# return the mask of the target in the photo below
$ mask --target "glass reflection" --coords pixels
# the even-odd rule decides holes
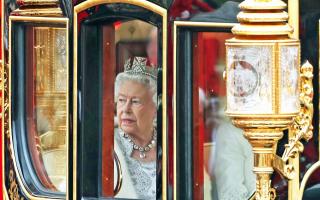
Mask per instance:
[[[196,136],[194,144],[194,180],[198,183],[203,183],[203,188],[199,188],[195,190],[194,198],[209,199],[218,199],[222,200],[227,199],[247,199],[255,192],[255,176],[253,172],[253,155],[251,146],[245,138],[241,129],[236,128],[224,114],[226,99],[225,83],[223,79],[223,72],[225,68],[225,48],[224,43],[225,39],[233,37],[231,33],[219,33],[197,33],[193,35],[193,51],[194,61],[193,66],[194,74],[193,76],[194,82],[197,86],[193,91],[199,95],[194,99],[199,99],[194,104],[199,117],[194,118],[194,127],[197,127]],[[210,52],[209,54],[203,52]]]
[[[27,48],[33,48],[33,55],[28,58],[27,93],[27,109],[28,145],[35,170],[42,184],[47,188],[53,191],[66,192],[66,186],[67,152],[67,145],[66,141],[67,133],[67,78],[66,41],[66,30],[62,28],[30,27],[27,30],[28,45],[33,45]]]

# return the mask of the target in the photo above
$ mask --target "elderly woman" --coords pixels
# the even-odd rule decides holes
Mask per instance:
[[[122,186],[116,197],[123,198],[156,199],[156,142],[157,136],[156,127],[156,119],[157,111],[156,106],[157,92],[157,82],[156,69],[146,66],[147,59],[142,57],[135,57],[126,62],[124,72],[118,74],[116,78],[115,87],[115,96],[117,111],[117,117],[119,128],[115,133],[115,151],[120,161],[123,180]]]

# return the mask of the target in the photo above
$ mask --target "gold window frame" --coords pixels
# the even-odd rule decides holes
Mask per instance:
[[[12,157],[13,165],[13,170],[17,180],[13,179],[10,183],[10,187],[20,187],[22,191],[27,198],[31,200],[45,200],[64,199],[68,199],[69,193],[69,169],[69,133],[66,134],[66,142],[67,146],[66,149],[67,155],[66,186],[65,197],[61,198],[56,198],[45,196],[35,195],[30,192],[25,186],[23,182],[23,176],[19,173],[12,141],[13,141],[11,127],[11,83],[10,85],[12,64],[11,62],[12,56],[12,48],[11,44],[12,40],[12,25],[14,22],[37,23],[56,24],[65,25],[66,33],[66,55],[67,75],[67,79],[69,80],[69,42],[69,19],[64,17],[38,17],[16,16],[9,16],[9,48],[8,65],[3,64],[2,82],[3,94],[2,103],[3,107],[2,114],[2,141],[3,149],[2,147],[3,166],[5,165],[5,141],[6,137],[9,137],[10,145],[8,148],[11,154],[8,156]],[[5,176],[5,169],[2,167],[3,180],[4,198],[9,200],[7,189],[5,185],[6,181]],[[67,100],[65,101],[69,102],[70,96],[69,85],[69,81],[67,83]],[[69,105],[67,102],[66,106],[67,114],[71,111],[69,109]],[[66,123],[66,130],[69,130],[69,119]],[[16,195],[20,196],[18,193]],[[2,27],[4,28],[4,24]]]
[[[167,76],[166,78],[167,70],[167,10],[164,8],[154,3],[144,0],[88,0],[79,4],[74,7],[73,20],[75,22],[73,26],[73,37],[74,41],[73,50],[74,53],[73,58],[73,77],[74,75],[73,84],[73,124],[76,125],[77,123],[77,108],[78,104],[77,99],[77,78],[78,74],[77,70],[78,64],[78,22],[78,14],[83,11],[91,7],[103,4],[108,4],[121,3],[128,4],[141,7],[158,14],[162,17],[162,74],[163,72],[162,81],[162,95],[161,99],[157,99],[162,102],[162,170],[162,199],[167,199],[167,130],[167,116],[166,118],[167,110]],[[73,199],[77,200],[77,128],[74,128],[73,131],[73,187]]]
[[[231,28],[237,24],[238,23],[229,23],[207,22],[185,21],[174,21],[173,26],[173,103],[174,101],[173,108],[173,183],[173,200],[177,200],[177,167],[177,147],[176,143],[177,139],[177,106],[176,108],[177,102],[176,98],[177,96],[177,45],[178,29],[183,28],[200,28],[198,29],[204,28],[208,29],[210,28],[214,29],[215,28]]]

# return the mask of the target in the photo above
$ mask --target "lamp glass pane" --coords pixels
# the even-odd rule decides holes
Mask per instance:
[[[273,62],[273,46],[259,45],[255,46],[230,46],[227,49],[227,112],[235,114],[269,114],[273,113],[272,102]]]
[[[285,45],[280,47],[280,68],[281,72],[280,73],[280,89],[281,101],[280,110],[281,114],[294,113],[298,113],[300,108],[299,97],[299,45],[292,46],[294,45]]]

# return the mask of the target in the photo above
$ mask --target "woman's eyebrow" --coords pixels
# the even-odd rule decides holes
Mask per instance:
[[[117,96],[128,97],[126,95],[119,93],[119,95]]]
[[[119,96],[127,98],[136,99],[140,99],[143,97],[135,96],[127,96],[123,94],[119,93],[118,97]]]

